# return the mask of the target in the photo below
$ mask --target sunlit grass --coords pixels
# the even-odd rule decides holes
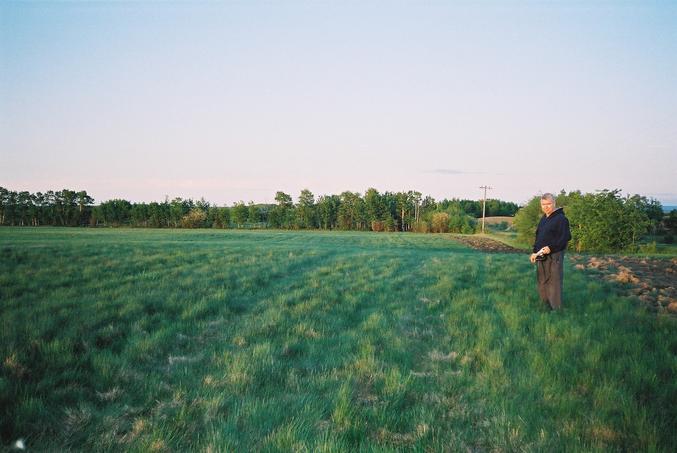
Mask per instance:
[[[0,379],[1,432],[3,447],[22,437],[31,449],[229,451],[479,450],[582,451],[610,449],[673,451],[677,446],[674,423],[677,418],[677,333],[675,319],[651,314],[607,284],[567,267],[564,312],[548,313],[536,298],[533,269],[524,255],[483,254],[464,248],[443,235],[300,232],[44,229],[4,229],[0,229],[1,372]]]

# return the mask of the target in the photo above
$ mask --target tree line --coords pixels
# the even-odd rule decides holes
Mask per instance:
[[[663,234],[664,242],[672,243],[674,235],[677,231],[677,210],[666,215],[659,201],[638,195],[631,195],[622,196],[620,189],[608,190],[604,189],[595,193],[583,193],[579,191],[566,192],[562,191],[557,197],[556,203],[558,207],[563,207],[569,220],[572,237],[569,248],[578,252],[592,251],[605,252],[637,250],[640,240],[648,234]],[[536,196],[517,212],[514,223],[520,243],[531,245],[534,239],[535,231],[542,214],[540,206],[540,196]]]
[[[0,187],[0,225],[19,226],[122,226],[168,228],[263,228],[386,231],[447,232],[473,233],[482,212],[481,201],[454,198],[438,201],[417,191],[397,192],[382,192],[370,187],[364,194],[346,191],[338,195],[324,195],[317,197],[307,189],[302,190],[295,203],[291,195],[281,191],[276,192],[274,204],[260,204],[239,202],[229,207],[220,207],[203,200],[176,198],[159,202],[135,203],[122,199],[112,199],[96,205],[86,191],[61,190],[42,193],[16,192]],[[494,199],[486,200],[486,216],[513,216],[517,211],[517,204]]]
[[[59,191],[53,191],[30,193],[26,191],[14,192],[0,186],[0,225],[23,226],[38,226],[43,225],[66,226],[74,226],[87,225],[92,211],[93,198],[84,191],[74,191],[66,189]]]

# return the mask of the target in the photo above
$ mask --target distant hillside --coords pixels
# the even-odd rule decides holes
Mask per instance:
[[[505,222],[509,225],[513,224],[514,217],[510,216],[493,216],[489,217],[485,217],[485,223],[488,225],[501,224],[499,223]],[[481,222],[481,217],[479,219]]]
[[[672,211],[673,210],[677,210],[677,205],[663,205],[662,207],[664,212],[668,213]]]

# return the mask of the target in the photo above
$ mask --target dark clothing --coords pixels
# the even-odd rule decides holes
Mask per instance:
[[[561,308],[562,300],[564,253],[571,236],[568,220],[565,216],[562,208],[558,208],[548,216],[543,216],[540,221],[536,233],[536,239],[532,251],[536,253],[547,245],[550,249],[550,253],[541,257],[536,261],[537,269],[538,293],[542,301],[548,303],[553,310]]]
[[[549,303],[552,309],[557,309],[561,308],[562,298],[563,276],[563,271],[564,251],[547,254],[545,260],[536,262],[537,268],[537,272],[538,290],[541,301]]]
[[[562,208],[558,208],[548,216],[543,216],[540,221],[536,231],[536,239],[533,248],[533,253],[536,253],[545,246],[549,246],[551,254],[557,252],[565,250],[568,242],[571,238],[568,219],[565,216]]]

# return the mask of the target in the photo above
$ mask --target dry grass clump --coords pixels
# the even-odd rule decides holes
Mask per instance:
[[[437,350],[432,350],[428,355],[431,361],[439,361],[448,362],[456,360],[459,354],[456,352],[452,351],[447,354],[442,353]]]
[[[21,364],[15,352],[6,357],[3,362],[3,366],[8,370],[10,374],[16,378],[20,379],[28,374],[28,368]]]
[[[168,358],[168,362],[170,366],[171,366],[175,364],[188,364],[197,362],[201,360],[201,356],[197,355],[198,356],[175,356],[169,355]]]
[[[640,281],[638,277],[634,275],[630,269],[621,265],[618,267],[618,271],[612,278],[618,282],[623,283],[638,284]]]
[[[108,391],[104,392],[96,392],[98,398],[102,401],[106,402],[113,401],[119,398],[124,392],[120,387],[115,386]]]

